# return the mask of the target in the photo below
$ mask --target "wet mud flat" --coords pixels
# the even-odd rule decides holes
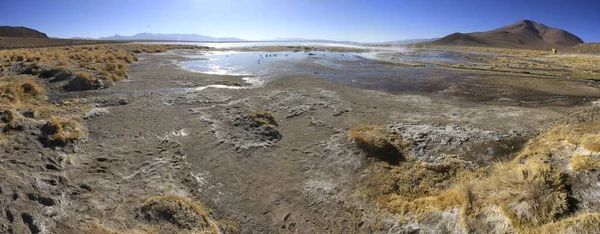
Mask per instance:
[[[268,76],[269,80],[260,85],[245,89],[236,89],[239,85],[226,82],[245,82],[238,77],[190,72],[171,60],[178,56],[171,54],[142,55],[140,61],[132,67],[132,80],[120,83],[108,90],[96,91],[88,98],[93,101],[127,99],[129,104],[106,107],[110,114],[94,117],[88,121],[90,142],[81,148],[92,150],[94,145],[112,138],[124,143],[119,149],[105,149],[126,157],[133,156],[125,152],[149,146],[159,138],[180,142],[196,184],[195,189],[203,203],[212,209],[216,220],[233,221],[241,233],[306,232],[348,233],[374,231],[392,224],[382,216],[371,201],[362,199],[357,187],[371,160],[348,139],[347,129],[364,124],[389,125],[408,139],[413,139],[416,151],[412,153],[430,161],[457,157],[479,165],[511,157],[528,138],[557,123],[576,121],[576,113],[583,113],[592,108],[591,102],[600,95],[596,89],[577,81],[544,79],[522,76],[507,77],[501,74],[455,72],[444,69],[408,68],[360,59],[330,62],[335,66],[302,62],[293,64],[293,68],[303,67],[298,74],[280,74]],[[276,123],[273,128],[256,127],[248,115],[257,111],[270,111]],[[351,72],[340,75],[335,65],[349,67]],[[365,64],[384,67],[375,71]],[[181,92],[163,92],[145,90],[177,90]],[[566,100],[550,100],[567,96]],[[521,102],[536,101],[541,101],[533,104]],[[362,65],[364,73],[357,73]]]
[[[397,61],[389,61],[390,52],[359,52],[305,51],[283,51],[273,52],[252,52],[224,51],[195,56],[188,56],[179,64],[187,70],[211,74],[253,76],[256,80],[266,82],[274,77],[288,75],[308,75],[347,86],[363,89],[377,90],[398,94],[407,93],[436,94],[450,98],[457,98],[469,102],[482,102],[503,105],[532,106],[559,105],[567,106],[580,105],[600,96],[592,81],[540,76],[538,75],[462,69],[442,66],[434,62],[448,61],[452,63],[477,62],[476,55],[468,56],[458,52],[448,51],[429,50],[399,53]],[[424,66],[406,66],[405,61],[412,63],[424,63]]]

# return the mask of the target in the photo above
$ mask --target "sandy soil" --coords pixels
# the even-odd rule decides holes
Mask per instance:
[[[415,142],[413,155],[425,161],[434,161],[442,157],[457,157],[476,164],[483,164],[509,157],[529,138],[555,124],[595,120],[592,101],[600,98],[600,90],[581,82],[571,80],[530,78],[523,76],[470,72],[471,79],[461,79],[445,87],[413,91],[389,92],[356,88],[326,81],[316,76],[283,76],[254,89],[193,89],[208,85],[241,83],[241,77],[209,75],[185,71],[172,62],[182,51],[157,54],[140,54],[140,61],[131,66],[131,78],[108,89],[62,94],[52,97],[58,102],[64,98],[79,97],[81,102],[96,106],[87,116],[88,141],[52,152],[38,144],[21,149],[22,144],[4,145],[3,167],[9,171],[45,169],[33,178],[5,177],[5,183],[13,184],[24,183],[18,191],[1,191],[12,216],[22,216],[20,225],[6,224],[19,233],[32,223],[43,232],[69,233],[76,230],[79,222],[93,222],[117,230],[131,229],[141,202],[148,196],[178,194],[196,198],[212,210],[212,218],[221,223],[234,223],[240,233],[352,233],[385,232],[393,226],[394,220],[361,193],[359,186],[368,176],[367,168],[371,160],[348,139],[347,129],[364,124],[388,125]],[[278,136],[247,123],[249,112],[270,110],[276,119]],[[509,99],[529,95],[537,97],[567,96],[564,101],[521,103],[499,100],[498,92]],[[41,161],[25,161],[15,158],[18,153],[40,152]],[[32,209],[34,202],[40,203],[44,209]],[[69,162],[47,163],[69,157]],[[22,138],[22,142],[36,139]]]

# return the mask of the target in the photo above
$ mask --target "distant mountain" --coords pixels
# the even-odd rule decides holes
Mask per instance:
[[[554,28],[529,20],[523,20],[513,24],[486,32],[462,33],[454,33],[430,43],[436,45],[450,45],[473,46],[483,46],[507,48],[542,49],[571,47],[584,42],[580,38],[564,30]]]
[[[306,41],[307,39],[299,37],[278,37],[280,38],[276,38],[269,40],[265,40],[268,41]]]
[[[29,38],[49,38],[46,34],[30,28],[24,27],[1,26],[0,26],[0,37],[8,37]]]
[[[263,41],[267,41],[286,42],[301,42],[320,43],[331,43],[350,44],[358,44],[357,42],[349,41],[339,41],[335,40],[319,39],[308,39],[297,37],[292,37],[288,38],[284,37],[279,37],[281,38],[277,38],[265,40],[260,40]]]
[[[78,40],[95,40],[95,38],[87,37],[72,37],[69,39]]]
[[[218,38],[207,36],[200,35],[196,34],[162,34],[144,33],[140,33],[132,36],[123,36],[116,34],[110,37],[101,37],[97,39],[102,40],[157,40],[180,41],[244,41],[238,38],[232,37],[226,37]]]
[[[399,40],[386,42],[383,44],[393,44],[398,45],[413,44],[427,42],[435,41],[441,38],[428,38],[430,39],[424,38],[419,38],[417,39],[411,39]]]

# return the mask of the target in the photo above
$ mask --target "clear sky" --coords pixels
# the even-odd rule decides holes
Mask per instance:
[[[600,0],[326,0],[0,0],[0,25],[23,26],[30,27],[46,33],[52,37],[93,37],[110,36],[115,34],[130,35],[143,32],[160,33],[193,33],[217,37],[235,37],[251,40],[298,37],[316,39],[347,40],[365,42],[377,42],[404,39],[441,37],[454,32],[485,31],[526,19],[534,20],[552,27],[561,28],[581,37],[585,42],[600,42]]]

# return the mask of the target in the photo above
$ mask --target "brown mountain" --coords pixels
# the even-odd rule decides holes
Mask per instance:
[[[529,20],[523,20],[511,25],[485,32],[463,33],[454,33],[439,39],[431,43],[435,45],[450,45],[473,46],[483,46],[507,48],[541,49],[554,48],[562,48],[574,46],[584,42],[580,38],[564,30],[554,28]]]
[[[28,38],[47,38],[49,37],[45,34],[36,30],[24,27],[1,26],[0,26],[0,37],[7,37]]]

